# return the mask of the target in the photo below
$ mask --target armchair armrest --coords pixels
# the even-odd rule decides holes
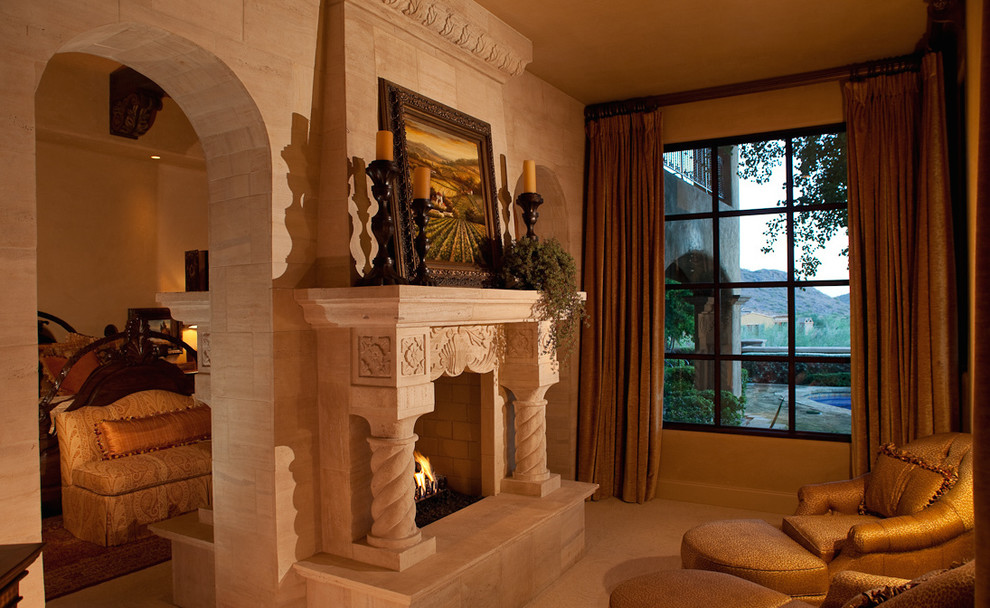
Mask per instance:
[[[794,515],[822,515],[832,512],[851,514],[857,513],[859,506],[863,500],[868,474],[848,480],[805,485],[801,487],[798,492],[799,505]]]
[[[849,570],[837,572],[831,580],[827,595],[820,608],[840,608],[855,596],[875,588],[898,585],[909,582],[905,579],[872,574]]]
[[[964,533],[968,529],[964,519],[948,502],[940,501],[913,515],[898,516],[856,525],[850,529],[848,539],[860,553],[892,552],[904,552],[936,546]]]

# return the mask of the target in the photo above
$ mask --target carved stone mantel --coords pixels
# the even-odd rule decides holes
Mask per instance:
[[[328,326],[341,327],[373,327],[392,326],[400,328],[535,322],[533,307],[539,296],[537,291],[396,285],[352,288],[319,288],[296,290],[296,299],[303,308],[306,320],[314,327]]]
[[[559,380],[556,359],[549,340],[549,323],[536,320],[532,312],[539,293],[531,291],[397,285],[349,288],[298,289],[294,295],[308,321],[325,339],[317,364],[320,373],[332,387],[320,394],[321,434],[324,420],[338,420],[341,411],[366,419],[370,433],[371,500],[366,513],[355,513],[352,521],[371,521],[365,538],[342,551],[339,545],[326,548],[330,552],[346,552],[346,557],[401,571],[432,555],[436,551],[434,538],[424,538],[416,527],[412,477],[416,419],[435,409],[433,380],[442,375],[456,376],[464,371],[493,375],[495,382],[512,392],[515,409],[515,470],[505,476],[505,433],[498,419],[502,402],[497,394],[485,399],[490,423],[482,432],[482,452],[490,456],[486,494],[506,492],[542,498],[560,487],[560,477],[547,470],[545,391]],[[325,526],[335,526],[339,518],[324,517]],[[349,339],[342,338],[341,329],[349,329]],[[333,486],[338,488],[346,481],[338,478]]]

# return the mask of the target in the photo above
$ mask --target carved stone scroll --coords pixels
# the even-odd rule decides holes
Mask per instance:
[[[458,376],[466,370],[477,373],[485,373],[494,370],[498,362],[502,335],[500,327],[489,325],[477,326],[437,327],[431,329],[432,358],[431,363],[431,381],[443,375]]]

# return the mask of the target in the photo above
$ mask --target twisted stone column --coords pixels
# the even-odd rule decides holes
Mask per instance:
[[[513,478],[526,481],[540,481],[548,478],[546,439],[546,399],[518,400],[514,401],[515,411],[515,450],[516,466],[513,474]]]
[[[417,435],[402,438],[373,437],[367,438],[372,450],[371,466],[372,470],[371,490],[373,497],[371,508],[373,523],[367,541],[370,545],[399,551],[420,542],[422,534],[415,524],[416,512],[413,481],[414,467],[414,446]]]

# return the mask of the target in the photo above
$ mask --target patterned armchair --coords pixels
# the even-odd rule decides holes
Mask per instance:
[[[799,505],[795,515],[784,518],[782,531],[826,563],[830,573],[849,570],[907,578],[974,558],[974,528],[972,435],[960,433],[944,433],[917,439],[898,449],[890,445],[882,447],[871,472],[851,480],[804,486],[799,491]]]
[[[147,390],[130,394],[104,406],[88,406],[54,415],[60,451],[64,527],[78,538],[106,546],[118,545],[149,533],[146,525],[212,504],[212,469],[209,408],[188,396],[161,390]]]

